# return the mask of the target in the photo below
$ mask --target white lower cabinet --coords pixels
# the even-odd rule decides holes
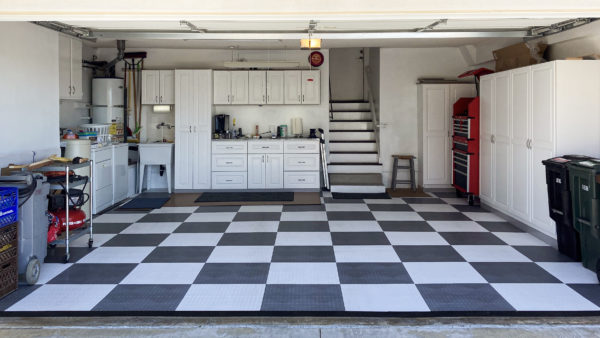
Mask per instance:
[[[93,172],[94,178],[92,188],[93,198],[92,213],[95,214],[111,206],[113,202],[113,170],[112,147],[105,147],[105,148],[92,149]]]
[[[212,159],[212,171],[247,171],[247,158],[245,154],[213,154]]]
[[[212,189],[247,189],[247,172],[212,172]]]
[[[248,189],[264,189],[266,180],[265,159],[266,154],[248,154]]]
[[[319,188],[320,182],[320,177],[319,172],[284,172],[285,189],[296,189],[315,188]]]
[[[287,189],[316,189],[320,188],[320,148],[318,139],[292,139],[284,141],[284,187]]]

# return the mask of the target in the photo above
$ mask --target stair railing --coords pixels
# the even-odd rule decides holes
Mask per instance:
[[[368,75],[369,70],[370,72],[370,67],[366,66],[363,72],[367,88],[369,105],[369,109],[371,114],[374,133],[375,138],[377,155],[377,159],[378,163],[381,163],[380,158],[380,126],[377,112],[376,111],[375,100],[371,90],[372,87],[371,80]]]

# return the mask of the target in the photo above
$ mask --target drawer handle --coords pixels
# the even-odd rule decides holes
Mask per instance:
[[[263,146],[260,148],[264,149],[268,149],[271,147],[269,146]]]
[[[234,162],[230,161],[227,161],[224,163],[228,164],[232,164]]]
[[[304,164],[307,162],[305,161],[298,161],[298,164]]]
[[[233,147],[229,146],[227,147],[225,148],[227,149],[233,149]]]
[[[298,179],[299,182],[303,182],[307,180],[303,178],[304,179]]]
[[[234,180],[230,179],[227,179],[224,181],[228,182],[232,182]]]
[[[303,149],[306,147],[304,146],[297,146],[298,149]]]

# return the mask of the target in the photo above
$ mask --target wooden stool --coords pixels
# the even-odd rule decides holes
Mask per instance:
[[[392,179],[391,188],[395,191],[397,183],[404,184],[410,184],[412,192],[417,190],[415,180],[414,161],[415,157],[411,155],[391,155],[394,159],[393,166]],[[397,175],[398,169],[406,169],[410,170],[410,180],[403,180],[397,181]],[[409,165],[399,166],[398,163],[399,160],[407,160],[409,163]]]

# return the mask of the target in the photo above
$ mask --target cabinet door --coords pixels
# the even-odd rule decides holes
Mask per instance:
[[[249,91],[248,104],[267,104],[267,93],[266,95],[267,88],[266,75],[266,71],[248,71],[249,87]]]
[[[283,177],[284,169],[284,158],[283,154],[266,154],[266,188],[271,189],[279,189],[283,188],[284,184],[284,175]]]
[[[194,134],[189,132],[189,130],[184,130],[175,132],[175,150],[174,173],[174,189],[192,189],[193,185],[193,175],[192,171],[193,167],[192,162],[194,159],[189,155],[194,153]]]
[[[160,84],[159,86],[160,90],[159,101],[160,104],[174,104],[174,71],[168,70],[160,70],[159,75]]]
[[[284,104],[301,104],[302,102],[301,97],[302,93],[301,86],[301,71],[284,71]]]
[[[494,200],[498,208],[506,210],[509,208],[510,200],[510,188],[509,186],[510,164],[510,76],[509,71],[498,74],[495,78],[494,120],[493,118],[495,156],[494,157],[494,183],[495,189]]]
[[[214,71],[213,74],[213,95],[214,93],[213,100],[214,104],[231,104],[231,72],[227,71]]]
[[[193,185],[194,189],[211,189],[211,127],[212,105],[212,70],[193,70],[194,80],[193,91],[193,95],[195,106],[192,130],[195,136],[194,141],[195,147],[194,151],[193,174]]]
[[[488,203],[492,203],[493,193],[493,145],[491,141],[492,137],[493,104],[494,94],[494,88],[493,75],[489,75],[481,78],[480,87],[480,198]]]
[[[69,99],[72,91],[71,86],[71,39],[62,35],[59,35],[59,94],[60,99]]]
[[[248,71],[231,71],[231,104],[248,104],[248,96],[249,92],[248,83]]]
[[[263,189],[266,187],[265,180],[265,160],[266,154],[248,154],[248,189]]]
[[[320,104],[320,71],[316,70],[314,71],[302,71],[302,104]]]
[[[267,104],[284,104],[284,71],[267,71]]]
[[[192,189],[193,185],[193,158],[190,154],[194,154],[195,150],[191,124],[192,124],[193,100],[191,96],[191,92],[193,84],[193,77],[191,72],[186,70],[177,70],[175,73],[175,103],[177,107],[175,111],[175,125],[177,126],[175,134],[174,189]],[[142,71],[143,84],[145,81],[144,76],[147,77],[150,71]],[[145,93],[143,88],[142,93]]]
[[[206,130],[198,130],[193,133],[194,136],[193,141],[195,146],[194,153],[195,155],[193,161],[193,189],[211,189],[211,132]]]
[[[142,104],[159,104],[160,86],[160,78],[159,71],[155,70],[143,70],[142,73]]]
[[[71,45],[71,59],[70,63],[71,73],[71,82],[72,90],[71,99],[83,99],[83,93],[82,88],[83,84],[82,75],[82,41],[75,39],[70,39]]]
[[[451,185],[451,177],[449,131],[450,110],[449,101],[449,85],[424,85],[422,89],[423,95],[423,152],[423,185]]]
[[[528,145],[530,126],[530,107],[531,99],[530,92],[531,88],[530,73],[530,66],[511,71],[511,99],[510,104],[511,146],[511,162],[510,179],[511,205],[510,209],[511,213],[527,223],[530,217],[530,187],[531,173],[530,166],[531,160]]]

